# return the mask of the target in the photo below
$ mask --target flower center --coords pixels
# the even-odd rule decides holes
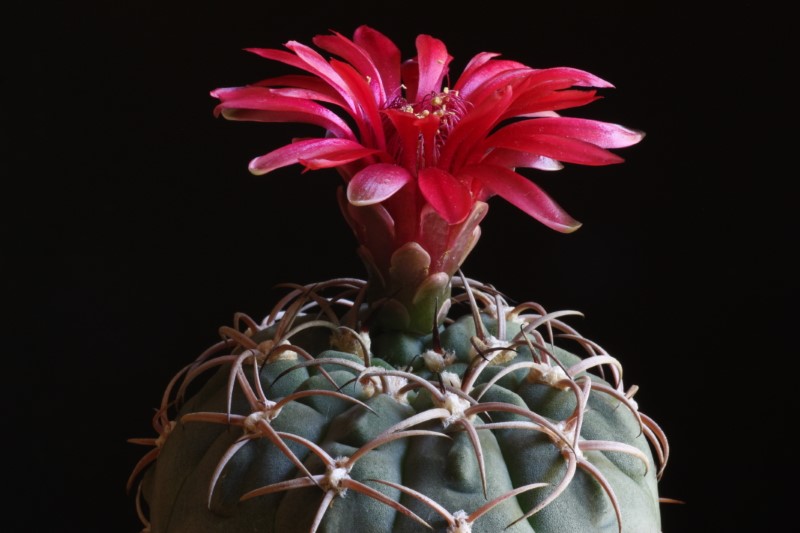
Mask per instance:
[[[432,116],[436,117],[439,121],[439,127],[438,136],[442,137],[441,142],[443,142],[443,138],[450,132],[455,125],[464,115],[466,110],[463,99],[460,96],[458,91],[451,91],[446,86],[441,92],[437,93],[433,92],[425,96],[419,101],[413,104],[406,104],[401,106],[401,110],[413,114],[418,118],[425,118]]]
[[[418,131],[415,150],[416,169],[436,164],[440,151],[447,139],[448,135],[459,121],[466,113],[466,103],[457,90],[453,91],[446,87],[440,92],[432,92],[424,96],[416,102],[410,103],[402,97],[397,99],[387,107],[408,114],[412,120],[419,120],[416,124]],[[404,143],[397,148],[410,152],[412,148]]]

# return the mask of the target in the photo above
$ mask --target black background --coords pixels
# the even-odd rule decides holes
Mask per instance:
[[[248,174],[246,162],[299,134],[296,126],[232,123],[212,117],[211,89],[248,83],[282,72],[281,67],[241,51],[250,46],[276,48],[291,38],[304,42],[331,29],[350,35],[359,24],[369,24],[395,40],[408,58],[418,32],[442,38],[455,58],[451,71],[457,74],[473,54],[487,49],[535,67],[570,66],[585,69],[617,85],[601,101],[567,114],[621,123],[648,132],[642,144],[618,152],[627,162],[603,169],[573,166],[535,179],[585,226],[571,236],[554,233],[495,198],[480,243],[464,266],[467,275],[490,282],[517,300],[536,300],[549,309],[580,309],[586,316],[573,324],[625,363],[627,384],[639,384],[638,405],[665,428],[674,450],[661,485],[662,496],[686,500],[686,505],[663,506],[663,531],[784,531],[782,514],[793,504],[794,453],[789,430],[796,414],[795,300],[799,297],[792,256],[798,240],[793,197],[797,132],[792,129],[789,70],[795,66],[787,14],[750,1],[700,14],[693,6],[668,3],[639,8],[618,3],[571,2],[560,8],[505,2],[479,3],[477,8],[456,3],[264,2],[191,3],[146,1],[134,3],[54,3],[30,8],[4,21],[20,35],[4,45],[4,150],[3,165],[1,282],[4,295],[3,484],[10,491],[3,520],[9,531],[139,531],[132,498],[124,492],[126,477],[145,449],[126,443],[129,437],[151,436],[150,416],[169,377],[217,338],[216,331],[239,310],[261,319],[280,293],[272,287],[282,281],[306,283],[338,276],[363,276],[353,240],[333,201],[338,177],[326,170],[302,175],[296,166],[260,178]]]

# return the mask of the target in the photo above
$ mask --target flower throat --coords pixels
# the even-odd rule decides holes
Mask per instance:
[[[399,97],[390,103],[386,108],[401,111],[413,117],[418,130],[416,149],[417,170],[429,166],[436,166],[441,149],[445,143],[448,135],[467,111],[466,103],[457,90],[452,91],[446,86],[440,93],[432,92],[424,96],[418,101],[412,104],[403,97]],[[404,147],[402,143],[397,143],[396,149],[401,152]],[[389,133],[388,138],[394,137]]]

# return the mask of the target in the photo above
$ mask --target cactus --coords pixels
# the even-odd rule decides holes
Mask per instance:
[[[515,304],[492,285],[467,278],[459,268],[477,242],[490,197],[500,196],[551,228],[568,233],[581,225],[516,168],[559,170],[563,163],[604,165],[623,161],[609,150],[637,144],[644,134],[615,124],[560,116],[557,111],[590,103],[609,82],[573,68],[534,69],[486,52],[473,57],[453,86],[444,86],[451,58],[442,42],[425,34],[416,38],[417,56],[403,63],[392,40],[364,25],[350,39],[338,33],[316,36],[314,45],[338,58],[327,59],[310,47],[291,41],[287,50],[253,49],[254,54],[306,71],[211,93],[219,102],[214,113],[233,120],[308,122],[325,129],[323,137],[298,139],[251,161],[249,170],[258,175],[295,163],[311,169],[335,168],[345,181],[338,198],[344,217],[355,233],[368,279],[338,279],[306,285],[283,285],[286,293],[262,321],[237,313],[232,325],[220,327],[221,340],[179,371],[167,386],[153,420],[156,438],[130,440],[150,447],[128,478],[145,531],[156,533],[257,533],[358,532],[593,532],[660,533],[658,482],[670,455],[666,436],[654,421],[641,412],[633,399],[637,386],[625,387],[621,362],[567,324],[576,311],[549,312],[534,302]]]

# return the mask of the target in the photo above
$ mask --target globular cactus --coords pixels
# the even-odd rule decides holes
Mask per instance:
[[[253,160],[249,168],[259,174],[296,162],[310,169],[336,167],[348,186],[338,196],[343,213],[358,239],[370,280],[340,279],[305,286],[293,285],[262,322],[237,313],[233,325],[220,328],[221,341],[183,368],[168,385],[153,421],[158,437],[131,441],[153,446],[135,467],[128,486],[138,485],[136,502],[146,531],[161,533],[449,532],[582,533],[595,532],[657,533],[661,530],[657,483],[670,453],[664,432],[637,408],[634,386],[625,388],[621,362],[567,324],[570,311],[548,312],[536,303],[513,304],[493,286],[466,278],[458,269],[477,241],[488,198],[499,195],[554,229],[571,232],[580,225],[515,168],[559,169],[562,162],[598,165],[622,161],[608,150],[637,143],[643,134],[612,124],[558,116],[556,111],[595,100],[595,89],[611,85],[586,72],[567,68],[537,70],[485,53],[476,55],[452,88],[442,86],[450,59],[442,42],[425,35],[417,37],[417,57],[402,64],[394,44],[377,31],[361,26],[351,40],[339,34],[316,36],[315,45],[341,58],[327,60],[310,48],[295,42],[286,43],[291,52],[257,49],[259,55],[297,67],[309,73],[268,79],[251,86],[217,90],[218,112],[230,119],[309,122],[326,128],[324,138],[301,139]],[[340,107],[350,124],[330,109]]]
[[[631,396],[635,390],[623,388],[621,363],[563,322],[566,312],[549,313],[533,303],[510,307],[494,289],[461,283],[472,311],[423,335],[387,331],[371,335],[361,328],[364,316],[356,311],[366,286],[358,280],[342,280],[294,289],[262,325],[239,315],[238,327],[221,329],[224,340],[187,367],[169,387],[156,419],[164,438],[157,448],[158,459],[145,478],[142,491],[149,504],[153,531],[187,532],[276,531],[346,531],[354,524],[363,532],[420,531],[423,523],[437,531],[603,531],[656,532],[660,530],[656,479],[667,458],[666,438],[656,424],[638,410]],[[202,389],[184,403],[186,390],[204,373],[214,373]],[[576,346],[583,358],[556,346],[556,339]],[[175,403],[182,404],[176,423],[168,418]]]

